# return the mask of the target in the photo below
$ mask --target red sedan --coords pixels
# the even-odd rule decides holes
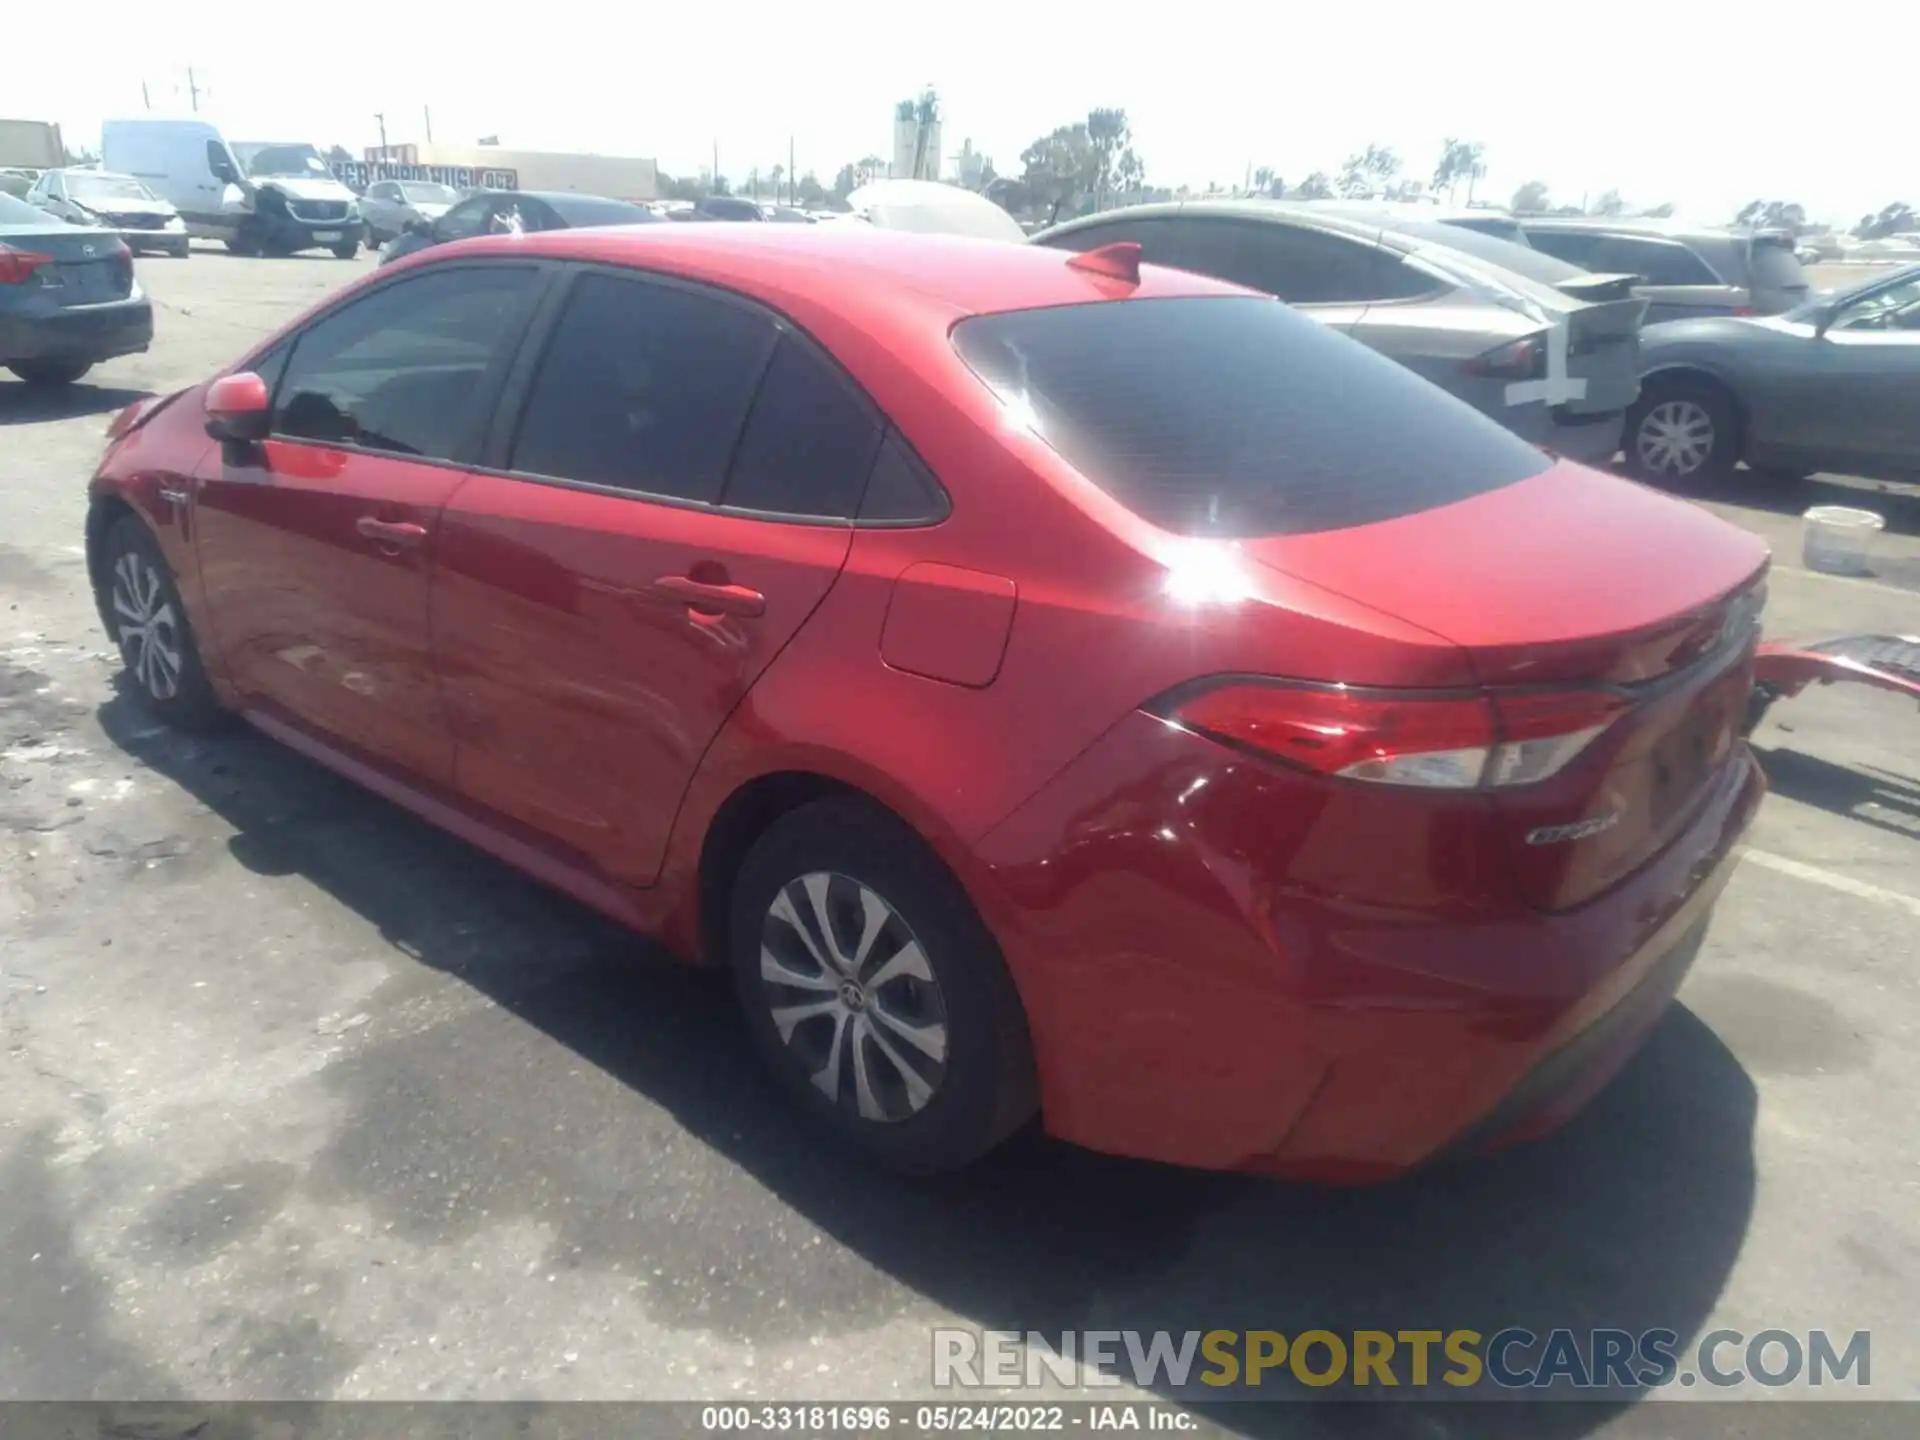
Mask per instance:
[[[731,966],[756,1045],[786,1090],[833,1131],[884,1161],[924,1171],[966,1163],[1036,1116],[1051,1134],[1108,1152],[1353,1182],[1544,1130],[1571,1112],[1632,1053],[1689,966],[1764,787],[1741,737],[1767,556],[1759,541],[1682,502],[1546,455],[1399,367],[1265,297],[1147,266],[1125,245],[1088,254],[842,227],[667,227],[485,239],[432,250],[340,292],[207,384],[120,414],[92,489],[86,548],[103,618],[137,687],[164,717],[195,727],[231,714],[685,955]]]

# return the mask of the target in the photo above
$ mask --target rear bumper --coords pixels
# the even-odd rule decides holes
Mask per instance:
[[[151,302],[142,294],[124,300],[74,306],[30,316],[0,315],[0,363],[39,359],[97,361],[146,350],[152,342],[154,324]]]
[[[1686,831],[1657,859],[1588,905],[1552,915],[1526,908],[1490,850],[1462,842],[1482,824],[1481,797],[1388,796],[1272,770],[1147,716],[1120,724],[978,846],[990,873],[974,886],[1027,1006],[1048,1131],[1096,1149],[1209,1168],[1244,1169],[1338,1184],[1386,1179],[1458,1147],[1480,1148],[1547,1129],[1572,1113],[1626,1061],[1661,1014],[1689,964],[1765,789],[1757,765],[1741,746]]]

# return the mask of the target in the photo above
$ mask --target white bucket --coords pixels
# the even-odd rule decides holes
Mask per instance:
[[[1846,575],[1870,574],[1866,555],[1873,536],[1884,527],[1884,517],[1872,512],[1841,506],[1817,506],[1805,511],[1803,533],[1803,564],[1810,570]]]

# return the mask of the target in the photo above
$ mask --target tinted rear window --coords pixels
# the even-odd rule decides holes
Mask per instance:
[[[1262,299],[1221,297],[1109,302],[974,317],[955,327],[954,344],[967,364],[1081,474],[1150,523],[1183,536],[1246,537],[1330,530],[1377,522],[1458,501],[1538,474],[1549,466],[1545,456],[1478,412],[1389,360],[1280,304]]]
[[[1803,290],[1807,288],[1806,276],[1792,249],[1785,245],[1770,243],[1757,243],[1752,250],[1750,260],[1751,284],[1756,288]]]

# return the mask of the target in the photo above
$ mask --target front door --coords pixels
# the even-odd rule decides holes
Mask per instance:
[[[432,673],[428,592],[441,509],[464,476],[456,464],[470,453],[543,277],[529,265],[474,264],[430,270],[379,286],[326,313],[294,337],[274,388],[273,437],[257,445],[216,446],[202,466],[195,503],[198,559],[215,641],[243,701],[391,769],[442,785],[451,781],[452,757]]]
[[[446,506],[433,604],[435,637],[462,795],[544,836],[570,858],[620,883],[643,886],[656,878],[678,805],[705,750],[756,679],[825,597],[848,555],[853,515],[880,439],[872,406],[809,345],[765,312],[711,291],[594,270],[579,275],[526,389],[517,425],[504,413],[487,473],[470,477]]]
[[[1862,472],[1880,478],[1906,478],[1920,473],[1920,278],[1907,278],[1868,292],[1838,312],[1822,338],[1816,361],[1827,403],[1820,407],[1836,437]]]

